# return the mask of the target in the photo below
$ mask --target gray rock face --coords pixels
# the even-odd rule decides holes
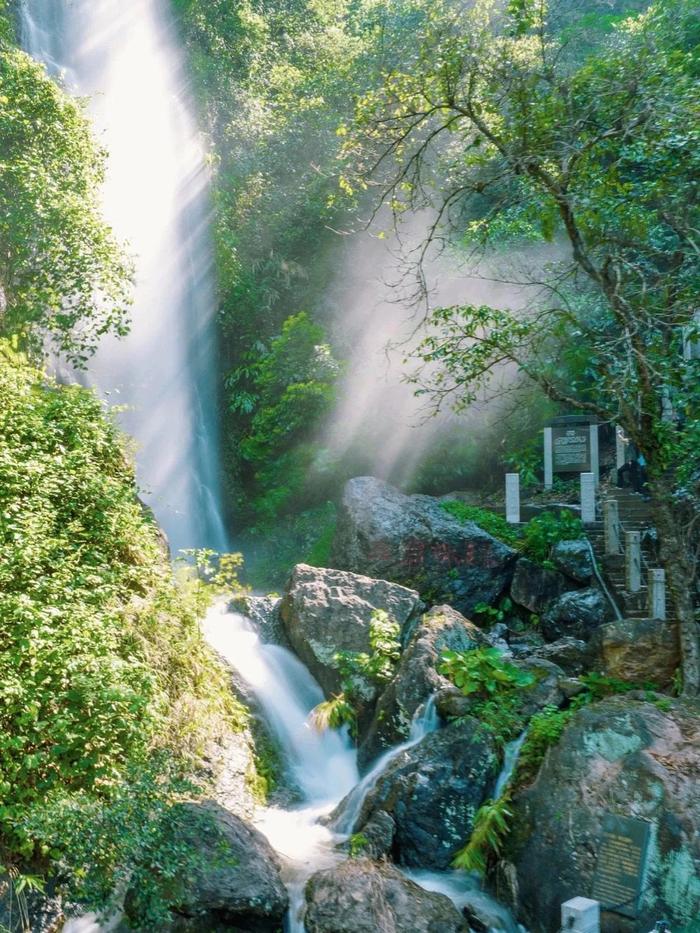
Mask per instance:
[[[564,594],[543,614],[541,628],[545,637],[551,641],[555,641],[565,636],[570,636],[587,642],[599,626],[609,621],[612,617],[611,607],[602,593],[593,587]]]
[[[429,603],[446,603],[468,615],[479,602],[493,603],[508,586],[512,577],[516,552],[472,523],[459,521],[443,509],[438,499],[422,495],[406,496],[391,486],[373,477],[361,477],[350,480],[345,487],[334,545],[334,560],[337,567],[392,580],[417,589]]]
[[[553,548],[551,558],[557,569],[571,579],[579,583],[589,584],[593,581],[594,569],[589,547],[585,540],[569,540],[557,543]]]
[[[333,655],[339,651],[368,652],[370,622],[374,610],[385,610],[404,629],[412,625],[423,607],[417,592],[393,583],[337,570],[315,568],[301,563],[295,567],[279,610],[286,633],[293,648],[317,680],[327,695],[340,691],[341,681]],[[367,700],[375,697],[375,687],[369,683],[364,686]]]
[[[249,933],[277,933],[288,906],[288,895],[280,875],[280,866],[274,851],[263,835],[251,826],[213,802],[186,804],[195,816],[203,812],[210,820],[210,825],[197,823],[196,837],[193,841],[201,853],[204,867],[193,877],[185,879],[185,892],[179,903],[173,905],[174,921],[172,927],[173,931],[195,931],[221,929],[231,929]],[[127,895],[127,914],[130,899]]]
[[[281,598],[266,596],[245,596],[242,601],[241,610],[253,621],[262,641],[269,644],[276,644],[289,648],[289,643],[281,620],[280,611]]]
[[[486,644],[486,637],[478,628],[449,606],[434,607],[423,616],[402,655],[395,677],[381,695],[365,739],[359,750],[359,761],[362,768],[386,749],[408,739],[412,718],[432,694],[450,684],[437,671],[443,651],[447,649],[465,651]]]
[[[552,662],[559,666],[566,674],[578,676],[586,670],[593,654],[584,640],[566,636],[551,643],[534,648],[530,656]]]
[[[520,919],[535,933],[546,933],[558,929],[561,903],[577,895],[590,896],[601,842],[603,816],[607,813],[647,821],[651,829],[644,890],[635,922],[624,929],[648,931],[660,917],[670,920],[672,930],[691,929],[700,914],[700,796],[696,791],[700,767],[700,703],[696,700],[674,701],[669,712],[627,696],[620,696],[580,709],[557,744],[549,751],[535,783],[515,797],[513,827],[504,857],[516,868]],[[623,929],[611,914],[601,928],[607,933]]]
[[[676,626],[665,621],[650,619],[623,619],[601,626],[594,635],[592,646],[600,660],[605,674],[624,681],[641,685],[652,683],[664,689],[672,684],[675,672],[681,662],[678,633]]]
[[[387,862],[378,863],[363,859],[351,859],[335,867],[315,874],[307,884],[305,925],[308,933],[468,933],[467,923],[446,895],[429,892],[408,879]]]
[[[479,723],[473,719],[450,725],[425,737],[422,741],[391,760],[366,797],[356,827],[359,831],[376,812],[383,810],[391,815],[396,825],[392,854],[399,863],[407,866],[444,869],[448,867],[457,851],[463,846],[472,830],[474,814],[491,789],[498,771],[498,761],[490,737],[479,734]],[[344,803],[340,803],[334,816],[342,815]]]
[[[534,613],[540,614],[555,600],[571,587],[570,583],[557,571],[549,570],[526,558],[522,558],[517,562],[510,592],[513,601]]]
[[[55,933],[62,928],[65,919],[60,898],[39,892],[25,891],[24,896],[30,926],[24,927],[21,923],[18,902],[9,885],[9,878],[4,872],[0,872],[0,929],[10,931],[31,930],[31,933]]]

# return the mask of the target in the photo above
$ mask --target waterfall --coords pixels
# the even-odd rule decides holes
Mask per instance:
[[[118,417],[123,428],[137,442],[136,469],[139,484],[175,554],[180,548],[205,547],[226,551],[226,535],[220,518],[214,337],[215,289],[209,227],[208,173],[185,78],[182,57],[166,0],[22,0],[21,35],[24,47],[74,94],[89,97],[89,111],[98,140],[108,151],[108,171],[103,193],[105,217],[136,258],[136,286],[131,331],[126,339],[105,338],[85,374],[66,374],[92,385],[110,405],[125,406]]]

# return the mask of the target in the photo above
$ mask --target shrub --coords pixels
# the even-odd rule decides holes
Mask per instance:
[[[565,540],[572,540],[581,538],[584,534],[583,526],[579,518],[567,510],[561,510],[558,514],[553,512],[545,512],[529,521],[523,531],[522,540],[519,547],[523,554],[534,561],[542,563],[547,561],[554,545]]]
[[[501,516],[494,512],[474,506],[470,506],[459,500],[448,500],[440,503],[444,510],[462,522],[473,522],[485,531],[507,544],[514,545],[519,541],[519,532]]]

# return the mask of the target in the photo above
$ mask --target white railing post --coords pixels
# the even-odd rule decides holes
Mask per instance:
[[[576,933],[600,933],[600,902],[583,897],[576,897],[562,904],[561,909],[561,930]]]
[[[581,521],[585,524],[590,524],[596,521],[595,502],[595,481],[593,473],[580,473]]]
[[[603,503],[604,538],[606,555],[617,555],[621,554],[621,529],[619,517],[619,505],[616,499],[607,499]]]
[[[648,581],[649,601],[648,608],[649,614],[651,619],[666,620],[666,594],[665,573],[664,569],[658,568],[653,568],[649,570]]]
[[[600,475],[599,456],[599,427],[597,422],[589,424],[590,452],[590,470],[594,477],[594,482],[597,488],[599,482]]]
[[[641,534],[638,530],[637,531],[625,532],[625,572],[626,588],[629,593],[637,593],[641,588],[642,558],[641,560]]]
[[[518,473],[507,473],[505,479],[506,515],[507,522],[516,524],[520,524],[520,479]]]
[[[553,488],[553,431],[552,427],[544,427],[544,485],[547,490]]]

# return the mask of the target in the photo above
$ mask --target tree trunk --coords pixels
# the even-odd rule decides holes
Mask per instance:
[[[669,592],[678,623],[679,644],[682,661],[683,694],[695,696],[700,694],[700,628],[696,622],[693,590],[696,568],[683,529],[667,491],[662,484],[651,481],[650,485],[653,497],[652,510],[661,546],[661,563],[666,572]]]

